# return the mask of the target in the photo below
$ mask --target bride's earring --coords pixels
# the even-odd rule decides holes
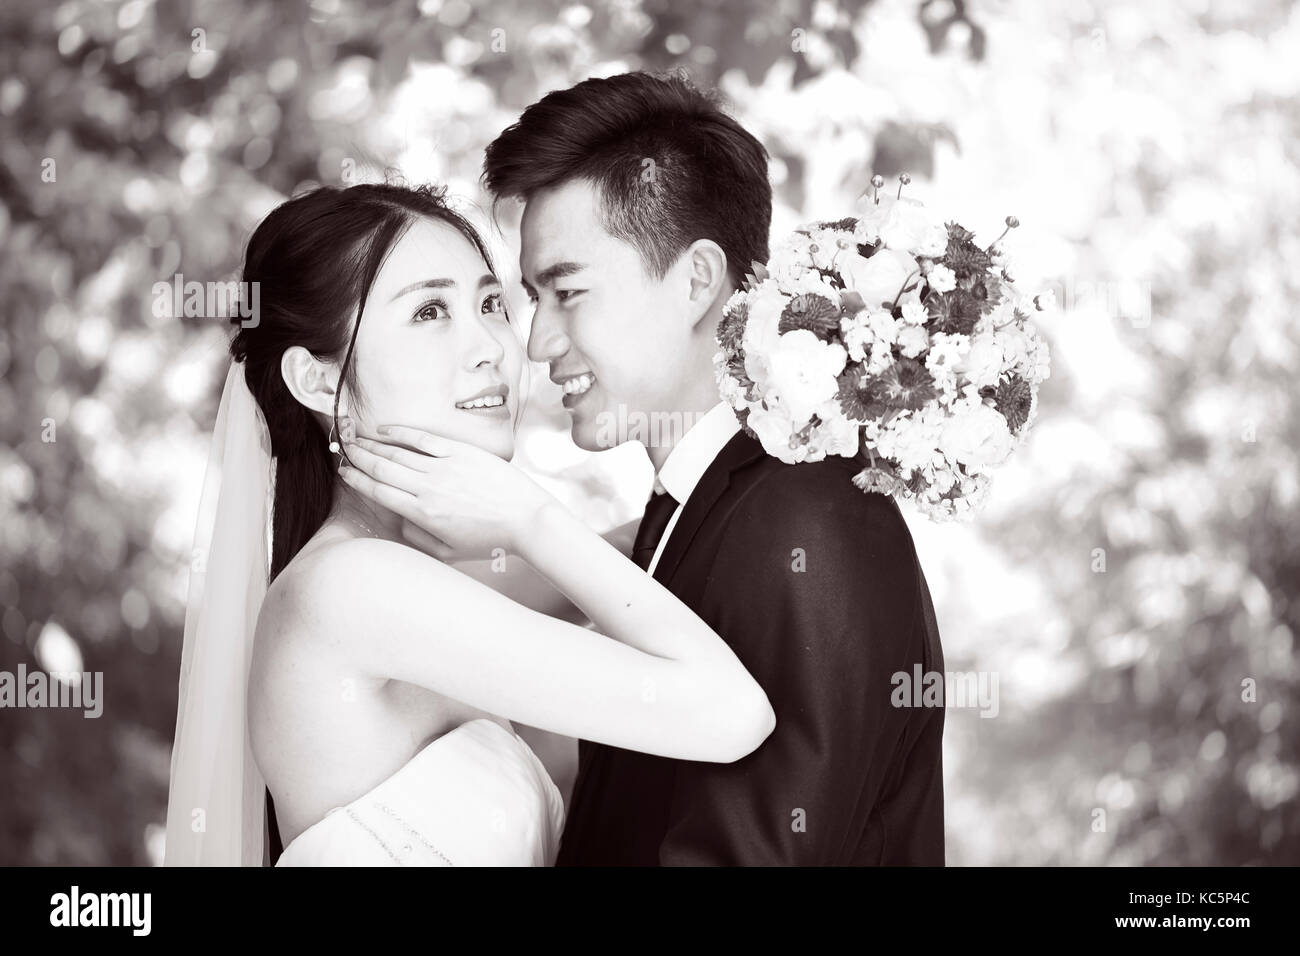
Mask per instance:
[[[339,454],[341,446],[339,441],[348,442],[355,440],[355,423],[346,415],[332,421],[328,447],[330,452],[334,454]],[[334,438],[336,426],[338,430],[338,439]]]

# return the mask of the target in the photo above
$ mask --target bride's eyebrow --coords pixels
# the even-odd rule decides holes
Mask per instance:
[[[435,278],[420,281],[407,286],[401,289],[393,295],[390,301],[395,301],[403,296],[415,291],[428,288],[454,288],[459,285],[453,278]],[[498,278],[492,274],[488,273],[481,276],[477,283],[477,289],[481,290],[489,286],[500,285]]]
[[[414,291],[427,288],[451,288],[457,285],[456,280],[449,278],[436,278],[434,279],[427,279],[414,283],[403,288],[393,295],[390,301],[394,301]]]

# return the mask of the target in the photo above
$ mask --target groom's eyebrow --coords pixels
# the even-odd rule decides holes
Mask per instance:
[[[411,292],[427,288],[454,288],[459,284],[452,278],[435,278],[420,281],[407,286],[398,291],[389,301],[393,301]],[[500,284],[498,278],[490,273],[480,276],[476,286],[480,290],[488,286]]]
[[[537,285],[543,288],[550,286],[555,280],[575,274],[585,269],[587,265],[573,261],[562,261],[553,264],[540,271],[536,277]]]

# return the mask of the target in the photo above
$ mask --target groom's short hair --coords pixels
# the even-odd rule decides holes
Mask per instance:
[[[519,119],[486,148],[483,180],[496,201],[509,196],[527,200],[537,192],[578,178],[590,181],[598,192],[606,231],[634,245],[648,270],[660,278],[692,242],[704,238],[716,242],[727,255],[729,276],[737,287],[753,262],[766,262],[771,214],[771,189],[767,175],[767,152],[757,139],[682,75],[634,72],[584,81],[568,89],[551,92],[525,110]]]

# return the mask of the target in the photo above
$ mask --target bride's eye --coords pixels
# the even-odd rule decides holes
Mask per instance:
[[[450,318],[450,313],[446,303],[440,300],[431,300],[420,307],[411,319],[415,323],[421,323],[435,319]]]
[[[483,314],[506,313],[503,296],[499,293],[493,293],[485,298],[481,306],[481,311]]]

